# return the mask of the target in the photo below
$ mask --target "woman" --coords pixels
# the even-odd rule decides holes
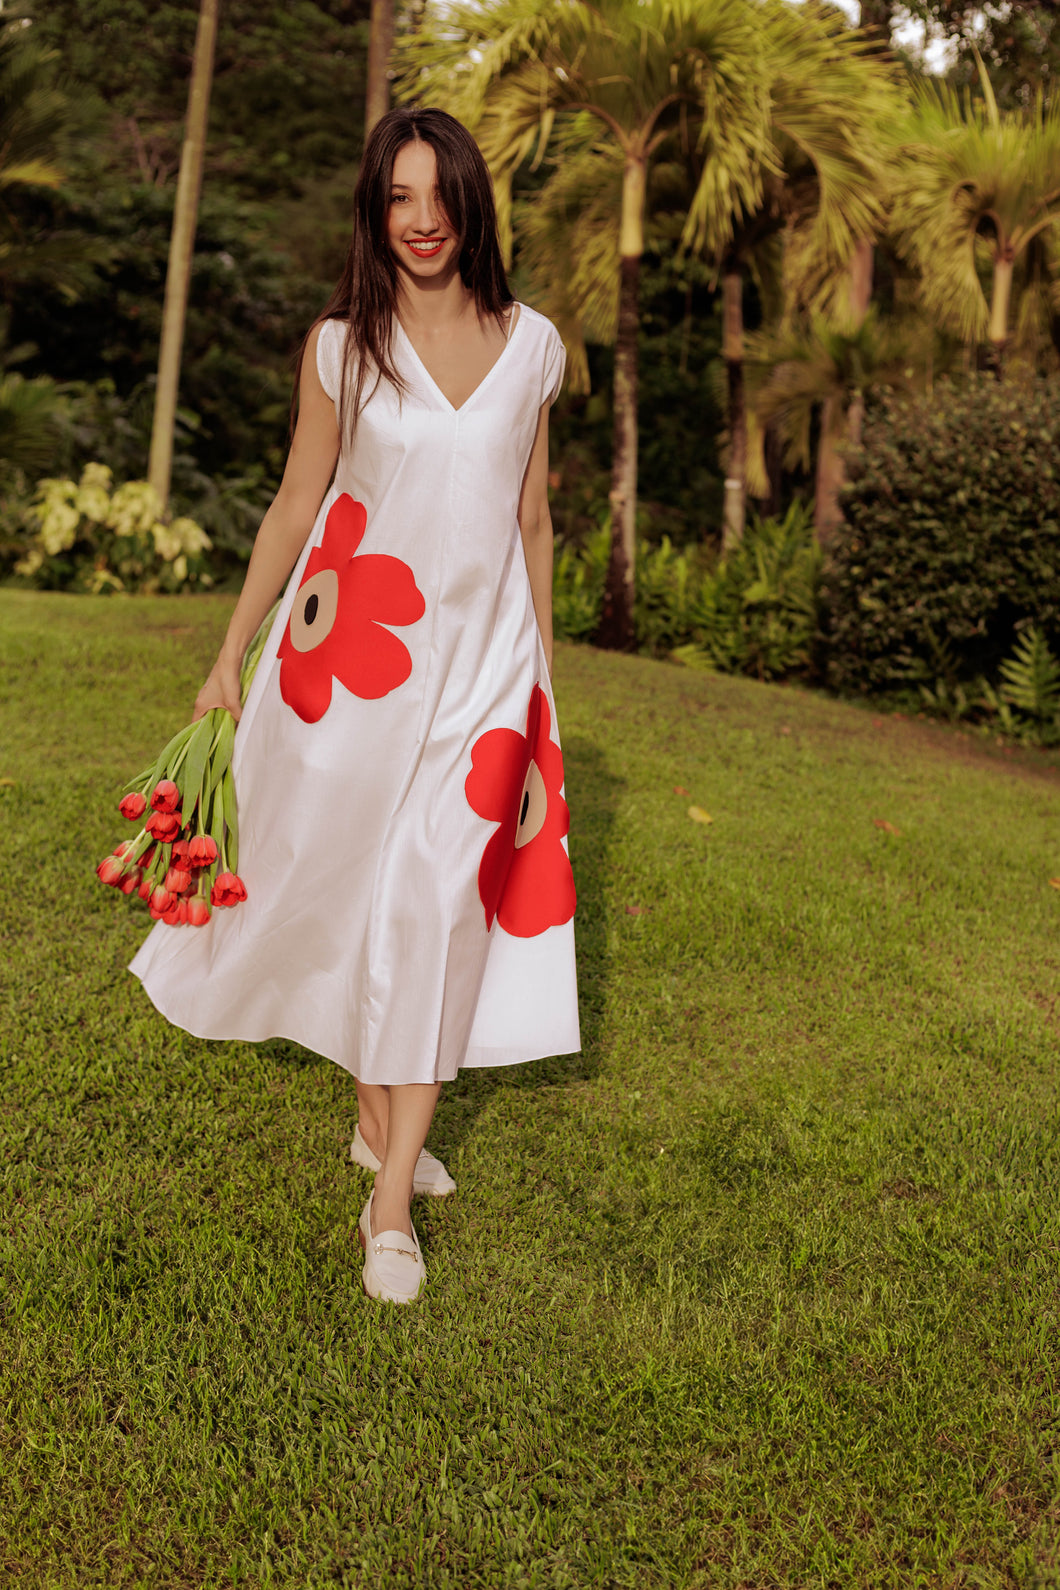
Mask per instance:
[[[452,1191],[446,1169],[423,1150],[441,1086],[463,1066],[515,1063],[579,1048],[573,945],[574,890],[564,838],[569,822],[550,685],[552,532],[547,500],[548,412],[562,381],[563,347],[551,323],[511,298],[501,260],[489,173],[469,133],[441,110],[391,111],[370,135],[355,191],[355,228],[342,281],[301,350],[296,427],[282,484],[263,521],[221,652],[196,701],[196,716],[222,705],[239,718],[239,666],[249,642],[294,568],[242,714],[233,763],[241,814],[240,870],[249,899],[192,934],[158,925],[131,966],[162,1013],[202,1038],[291,1037],[355,1074],[360,1118],[350,1154],[377,1175],[359,1224],[369,1296],[411,1302],[423,1288],[424,1264],[410,1214],[413,1191]]]

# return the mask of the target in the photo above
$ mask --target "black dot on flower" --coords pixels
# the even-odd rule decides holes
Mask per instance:
[[[304,620],[307,625],[311,625],[315,620],[317,616],[319,605],[319,598],[317,594],[312,594],[307,599],[304,606]]]

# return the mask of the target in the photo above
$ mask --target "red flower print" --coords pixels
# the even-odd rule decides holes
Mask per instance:
[[[307,723],[319,722],[331,704],[333,677],[362,699],[379,699],[400,685],[411,675],[412,659],[404,643],[383,625],[412,625],[423,616],[426,605],[408,565],[387,554],[354,555],[366,529],[366,509],[344,492],[328,511],[322,544],[311,551],[279,649],[281,698]]]
[[[534,937],[551,926],[563,924],[574,915],[576,896],[570,863],[562,841],[569,828],[569,811],[561,792],[564,774],[561,748],[550,739],[550,715],[547,697],[536,684],[530,700],[525,736],[505,727],[488,731],[478,739],[472,751],[472,769],[464,783],[468,803],[479,816],[500,824],[485,847],[477,878],[488,929],[496,918],[503,930],[516,937]]]

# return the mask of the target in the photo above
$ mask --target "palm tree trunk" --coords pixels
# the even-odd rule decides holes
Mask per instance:
[[[849,300],[851,312],[855,325],[861,326],[870,307],[874,276],[874,246],[870,239],[862,239],[856,246],[849,270]]]
[[[746,472],[747,450],[746,406],[743,355],[742,275],[738,262],[731,260],[726,263],[723,279],[723,357],[726,369],[728,397],[729,460],[725,487],[722,553],[726,553],[743,539],[746,519]]]
[[[815,498],[815,529],[819,543],[826,545],[832,540],[838,527],[844,520],[841,504],[841,493],[847,479],[846,460],[838,449],[842,440],[855,446],[860,443],[864,414],[864,396],[861,390],[854,390],[843,421],[839,398],[835,394],[826,400],[823,408],[817,466]],[[856,327],[863,323],[871,302],[874,271],[873,243],[863,239],[856,247],[849,267],[848,301],[851,318]]]
[[[596,638],[598,644],[609,649],[631,650],[635,643],[634,615],[638,442],[638,295],[640,263],[643,250],[643,217],[646,187],[646,161],[640,156],[628,152],[623,183],[620,259],[619,306],[614,375],[612,476],[610,493],[612,540],[601,618]]]
[[[148,477],[164,509],[168,500],[172,465],[173,440],[186,310],[202,176],[218,16],[218,0],[201,0],[189,94],[188,111],[177,189],[167,271]]]
[[[371,0],[365,118],[365,140],[379,119],[387,113],[390,107],[390,85],[388,70],[394,35],[394,0]]]
[[[990,348],[988,358],[989,365],[998,380],[1002,378],[1005,352],[1008,339],[1008,328],[1013,276],[1014,260],[1007,250],[995,260],[989,332]]]
[[[840,491],[845,479],[844,462],[837,449],[842,429],[841,400],[834,393],[824,401],[817,461],[814,517],[817,539],[823,547],[830,542],[843,517],[840,506]]]

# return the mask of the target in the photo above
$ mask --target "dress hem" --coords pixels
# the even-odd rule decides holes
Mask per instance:
[[[201,1041],[259,1043],[277,1040],[293,1042],[335,1064],[352,1076],[368,1085],[395,1086],[454,1081],[461,1070],[470,1069],[502,1068],[580,1052],[580,1032],[571,1047],[560,1046],[543,1049],[536,1045],[525,1051],[513,1046],[502,1048],[469,1047],[460,1066],[449,1075],[414,1076],[405,1078],[360,1076],[351,1063],[293,1033],[279,1030],[246,1032],[227,1031],[223,1032],[198,1030],[186,1017],[173,1015],[148,987],[146,978],[131,965],[128,970],[136,977],[154,1006],[167,1021]]]

